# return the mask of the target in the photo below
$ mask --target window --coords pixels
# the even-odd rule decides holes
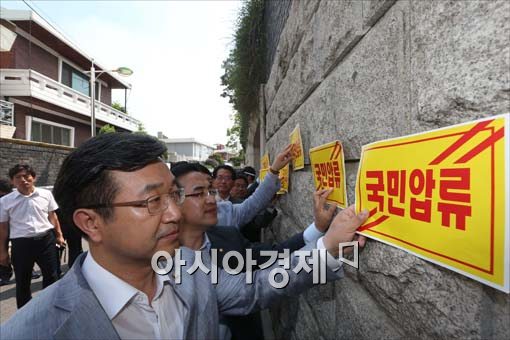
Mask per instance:
[[[30,134],[30,140],[40,142],[69,146],[73,146],[74,142],[74,128],[67,126],[47,121],[40,119],[26,116],[29,120]]]
[[[90,77],[81,72],[77,70],[68,64],[64,62],[62,64],[62,83],[76,90],[85,95],[90,96]],[[96,81],[95,90],[95,96],[96,100],[99,100],[99,90],[100,84]]]

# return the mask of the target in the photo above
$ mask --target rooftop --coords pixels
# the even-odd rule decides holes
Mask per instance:
[[[59,31],[50,23],[33,11],[27,10],[13,10],[2,7],[0,9],[0,19],[4,20],[12,24],[26,32],[30,33],[31,36],[49,46],[57,52],[70,60],[72,60],[85,69],[89,68],[93,59],[73,43],[63,33]],[[103,77],[109,77],[113,88],[132,88],[130,84],[113,73],[105,71]],[[96,69],[101,71],[110,70],[94,60],[94,65]]]

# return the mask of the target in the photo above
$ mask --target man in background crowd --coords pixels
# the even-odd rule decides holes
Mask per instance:
[[[0,198],[12,192],[12,187],[8,180],[2,178],[1,180],[0,178]]]
[[[234,204],[231,201],[218,199],[218,221],[217,225],[224,226],[234,226],[238,228],[242,231],[243,227],[254,219],[257,214],[270,205],[272,199],[278,191],[280,187],[279,175],[279,171],[290,162],[291,156],[292,144],[289,144],[278,154],[271,165],[267,174],[264,179],[260,184],[255,193],[246,199],[242,203]],[[213,188],[220,190],[216,184],[218,183],[213,180]],[[218,166],[216,173],[218,177],[221,170]],[[230,167],[232,169],[231,176],[235,176],[234,170]]]
[[[246,177],[242,172],[238,171],[236,174],[236,178],[234,182],[234,184],[230,192],[230,200],[234,203],[240,203],[247,197],[247,193],[248,181]]]
[[[245,166],[242,171],[243,173],[246,177],[248,182],[247,193],[247,197],[249,196],[255,191],[259,184],[257,180],[256,172],[254,168],[250,166]]]
[[[269,201],[264,205],[264,209],[257,214],[253,219],[246,224],[240,227],[242,234],[251,242],[260,242],[260,235],[261,229],[268,227],[269,225],[277,215],[277,211]],[[239,204],[242,203],[248,196],[248,177],[244,170],[237,171],[233,187],[230,193],[230,202]],[[255,182],[256,186],[252,182],[252,188],[257,188],[259,184]]]
[[[9,256],[6,242],[9,232],[12,245],[12,262],[16,279],[16,297],[17,307],[20,308],[32,298],[30,289],[33,267],[36,262],[41,269],[43,277],[43,288],[47,287],[58,279],[58,262],[55,244],[64,245],[65,243],[56,213],[58,206],[50,191],[35,187],[36,173],[30,165],[24,164],[18,164],[9,170],[9,177],[17,190],[1,198],[0,211],[0,264],[5,265],[9,264]]]
[[[7,285],[9,281],[12,276],[12,268],[9,262],[5,265],[0,263],[0,286]],[[0,179],[0,198],[12,192],[12,187],[9,181],[5,179]],[[4,245],[7,250],[8,248],[9,238],[7,235]],[[0,201],[0,210],[1,208],[1,199]]]
[[[236,175],[235,171],[231,166],[227,165],[218,165],[213,171],[213,187],[218,190],[218,195],[217,199],[220,201],[230,201],[230,192],[234,185],[236,179]]]

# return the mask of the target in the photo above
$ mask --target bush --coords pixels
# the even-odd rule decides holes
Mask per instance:
[[[115,127],[111,125],[107,124],[100,128],[100,129],[98,133],[99,135],[109,133],[115,133],[116,131]]]

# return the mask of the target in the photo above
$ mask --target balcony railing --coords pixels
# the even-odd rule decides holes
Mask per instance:
[[[69,87],[39,73],[33,70],[19,69],[0,69],[0,92],[2,96],[30,96],[79,113],[90,118],[91,112],[91,98]],[[110,124],[132,131],[136,130],[140,123],[139,121],[112,107],[98,101],[95,101],[95,114],[96,118]]]
[[[0,100],[0,123],[3,124],[13,126],[14,124],[13,118],[14,116],[14,104],[6,101]]]

